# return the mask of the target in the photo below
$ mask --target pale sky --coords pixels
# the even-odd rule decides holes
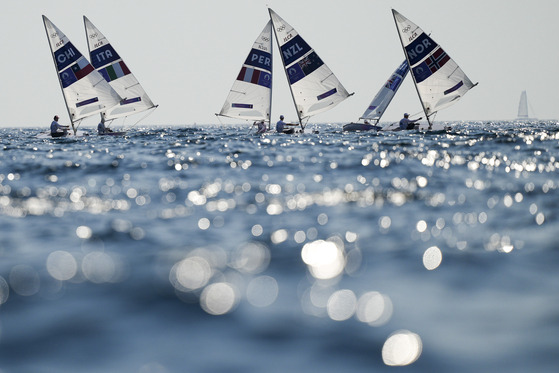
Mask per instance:
[[[342,123],[357,120],[381,86],[403,60],[404,56],[391,12],[393,7],[432,36],[458,64],[472,81],[480,83],[455,105],[440,112],[435,120],[506,120],[515,118],[521,91],[526,90],[534,115],[541,119],[559,119],[559,45],[556,19],[559,12],[559,0],[471,0],[467,1],[433,0],[197,0],[99,0],[93,1],[71,0],[4,1],[0,19],[5,31],[2,42],[1,77],[2,127],[47,127],[56,113],[65,125],[69,121],[51,55],[41,16],[46,15],[87,58],[88,54],[82,15],[86,15],[108,39],[138,79],[152,100],[161,106],[140,125],[184,125],[221,123],[214,114],[219,111],[255,39],[269,19],[267,5],[294,27],[330,68],[349,92],[356,94],[330,110],[312,117],[309,123]],[[292,121],[297,118],[276,44],[274,44],[274,86],[272,110],[273,122],[282,114]],[[386,122],[399,120],[404,112],[419,113],[422,109],[409,75],[381,120]],[[97,117],[84,120],[82,127],[94,127],[97,121]],[[222,117],[223,124],[246,123]],[[127,119],[126,125],[133,124],[140,115]]]

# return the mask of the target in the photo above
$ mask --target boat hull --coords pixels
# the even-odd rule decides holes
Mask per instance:
[[[355,123],[351,122],[353,123],[345,124],[343,127],[343,131],[364,131],[375,130],[377,131],[382,129],[382,127],[369,124],[359,123]]]
[[[97,134],[100,136],[122,136],[126,135],[126,132],[106,132],[108,133]]]
[[[75,135],[72,131],[68,131],[68,133],[66,136],[58,137],[52,137],[50,131],[47,131],[39,133],[36,137],[37,138],[47,138],[58,139],[77,138],[84,137],[90,135],[88,133],[80,130],[79,129]]]

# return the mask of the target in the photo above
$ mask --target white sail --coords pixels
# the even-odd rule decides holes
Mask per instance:
[[[374,120],[378,123],[403,81],[409,72],[409,65],[405,60],[394,72],[382,87],[373,99],[363,114],[360,119]]]
[[[300,120],[330,109],[350,96],[343,86],[328,67],[317,54],[302,38],[293,27],[288,24],[271,9],[268,10],[272,21],[276,38],[297,111]]]
[[[248,120],[270,120],[272,81],[272,36],[271,21],[269,21],[254,43],[237,77],[221,110],[219,115]]]
[[[121,98],[117,93],[94,68],[88,61],[73,45],[69,40],[47,17],[43,16],[43,20],[54,60],[57,73],[69,113],[72,126],[75,121],[104,111],[119,104]]]
[[[475,86],[456,63],[434,40],[415,24],[393,9],[392,11],[406,58],[410,66],[416,87],[426,115],[427,119],[438,111],[453,104],[469,90]]]
[[[127,66],[103,34],[84,15],[84,20],[91,62],[93,66],[122,98],[120,105],[111,108],[104,113],[105,119],[112,119],[126,116],[144,111],[155,107],[152,101],[146,93],[136,78],[130,71]]]
[[[518,119],[527,119],[529,118],[528,111],[528,106],[526,90],[521,93],[518,110]]]

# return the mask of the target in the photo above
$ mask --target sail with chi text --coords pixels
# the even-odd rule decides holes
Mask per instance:
[[[430,118],[440,110],[453,104],[475,86],[461,69],[451,57],[427,34],[421,28],[393,9],[393,15],[405,55],[411,69],[412,74],[427,120],[431,123]]]
[[[70,118],[73,128],[76,121],[107,110],[118,105],[121,99],[117,92],[113,89],[69,40],[47,17],[43,15],[43,20],[60,85],[63,93]]]
[[[266,25],[255,41],[236,79],[220,112],[218,115],[247,120],[263,120],[269,122],[270,120],[272,84],[272,37],[271,20]]]
[[[303,127],[302,120],[332,108],[350,96],[344,87],[315,51],[307,43],[296,30],[271,9],[268,10],[273,24],[274,31],[293,98],[301,126]]]
[[[119,105],[111,108],[104,112],[104,118],[108,120],[131,115],[156,107],[134,75],[104,35],[92,23],[88,18],[84,16],[84,22],[88,43],[91,62],[93,66],[104,78],[108,83],[118,94],[122,99]]]

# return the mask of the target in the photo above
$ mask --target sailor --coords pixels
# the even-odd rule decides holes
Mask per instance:
[[[284,128],[286,124],[283,120],[284,118],[284,116],[282,115],[280,115],[280,119],[277,123],[276,126],[276,130],[278,133],[282,133],[284,132]]]
[[[253,125],[259,126],[258,127],[257,134],[260,134],[266,132],[266,126],[264,120],[260,120],[262,121],[255,121]]]
[[[105,120],[103,116],[101,114],[101,120],[97,128],[99,136],[100,135],[112,132],[113,131],[106,127],[105,126]]]
[[[409,119],[409,115],[408,113],[404,113],[404,118],[401,119],[399,123],[399,129],[402,130],[409,130],[414,129],[415,125],[415,123],[422,119],[421,117],[417,119],[413,120],[411,120]]]
[[[52,122],[50,126],[51,136],[54,137],[63,137],[67,135],[67,132],[70,127],[69,126],[61,125],[58,123],[59,117],[55,115]]]

